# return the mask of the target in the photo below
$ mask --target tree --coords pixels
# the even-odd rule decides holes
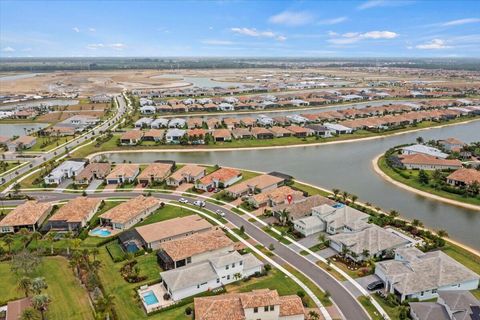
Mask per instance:
[[[282,225],[285,226],[288,221],[290,216],[290,212],[286,209],[283,209],[280,213],[280,220]]]
[[[446,230],[441,229],[441,231],[440,229],[437,233],[438,237],[443,238],[448,237],[448,234]]]
[[[107,320],[110,319],[110,315],[112,311],[115,304],[114,300],[114,296],[110,294],[107,294],[102,297],[104,298],[99,299],[97,303],[97,307],[99,311],[105,314]]]
[[[18,285],[18,289],[24,292],[26,298],[27,296],[28,298],[30,291],[31,293],[32,282],[31,278],[24,276],[19,281]]]
[[[394,210],[390,210],[389,212],[389,216],[393,218],[395,218],[399,216],[399,215],[398,211]]]
[[[334,193],[334,198],[337,199],[337,197],[340,192],[340,190],[335,188],[333,190],[332,188],[333,195]]]
[[[43,290],[48,288],[48,286],[45,280],[45,278],[41,277],[36,277],[38,278],[34,278],[31,284],[31,290],[37,295],[39,295],[42,291]]]
[[[309,311],[308,315],[310,320],[318,320],[320,319],[320,315],[317,312],[313,310],[312,310],[310,311]]]
[[[416,140],[418,144],[422,144],[424,141],[423,137],[420,136],[416,138]]]
[[[355,203],[358,198],[358,196],[353,194],[351,195],[350,196],[350,197],[352,204],[356,204]]]
[[[473,197],[474,197],[480,193],[480,185],[478,181],[474,181],[474,182],[468,185],[467,188],[467,194],[468,194]]]
[[[36,231],[35,231],[30,235],[32,236],[30,236],[33,241],[34,239],[35,244],[39,243],[38,242],[38,238],[39,240],[42,236],[42,234],[40,232]]]
[[[34,273],[39,266],[41,262],[40,257],[35,253],[27,250],[23,250],[12,257],[11,264],[11,270],[16,274],[21,274],[26,275],[32,273]]]
[[[99,249],[96,247],[92,249],[92,253],[94,261],[96,261],[96,258],[99,253]]]
[[[30,307],[29,307],[25,309],[24,309],[20,317],[20,320],[39,320],[40,318],[37,311],[34,309]]]
[[[344,203],[346,204],[347,202],[348,196],[349,198],[349,193],[345,191],[343,191],[342,194],[342,198]]]
[[[429,176],[424,170],[420,170],[418,175],[418,179],[421,184],[425,184],[425,185],[429,183]]]
[[[24,228],[21,228],[18,233],[21,237],[21,241],[23,242],[24,248],[26,248],[26,246],[29,240],[30,232],[28,229]]]
[[[3,242],[7,245],[9,254],[11,253],[11,246],[14,241],[14,240],[12,236],[13,235],[8,234],[4,237],[3,238]]]
[[[329,242],[330,241],[326,238],[325,234],[321,233],[320,233],[318,237],[319,242],[323,245],[326,246],[328,246]]]
[[[41,295],[37,295],[32,298],[32,306],[41,313],[41,316],[42,320],[45,320],[45,313],[51,301],[48,295],[46,294],[39,294]]]
[[[424,222],[419,221],[421,220],[415,219],[412,222],[412,224],[413,226],[422,228],[424,226],[423,223]]]

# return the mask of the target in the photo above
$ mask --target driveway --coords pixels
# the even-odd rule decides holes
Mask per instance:
[[[309,248],[319,243],[318,237],[318,233],[314,234],[297,240],[298,243],[308,248]]]
[[[381,279],[377,276],[373,274],[374,275],[369,275],[364,277],[356,278],[355,281],[361,285],[364,289],[370,292],[372,292],[366,288],[372,282],[380,280]],[[354,285],[347,281],[345,281],[341,283],[346,287],[357,297],[361,296],[362,294]]]
[[[102,184],[102,180],[94,179],[88,186],[86,189],[87,194],[89,194],[94,193],[97,188]]]
[[[64,189],[68,187],[73,181],[72,179],[65,179],[65,180],[61,182],[55,190],[57,192],[62,192],[61,188],[62,189]]]

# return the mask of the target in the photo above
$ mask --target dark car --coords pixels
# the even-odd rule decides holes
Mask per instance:
[[[367,286],[367,289],[371,291],[378,289],[383,288],[384,284],[383,281],[379,280],[377,281],[375,281],[371,283]]]

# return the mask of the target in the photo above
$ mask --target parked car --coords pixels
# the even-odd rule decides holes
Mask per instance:
[[[215,213],[223,217],[225,216],[225,213],[224,212],[220,210],[216,210]]]
[[[192,203],[195,205],[201,207],[205,207],[205,205],[206,205],[204,201],[198,200],[197,200]]]
[[[377,281],[375,281],[371,283],[367,286],[367,289],[371,291],[378,289],[383,288],[384,284],[383,281],[379,280]]]
[[[183,198],[180,198],[178,201],[181,203],[188,203],[188,200]]]

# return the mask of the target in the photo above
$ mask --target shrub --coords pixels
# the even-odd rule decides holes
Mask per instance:
[[[185,308],[185,314],[187,315],[191,315],[193,310],[190,306],[189,306]]]

